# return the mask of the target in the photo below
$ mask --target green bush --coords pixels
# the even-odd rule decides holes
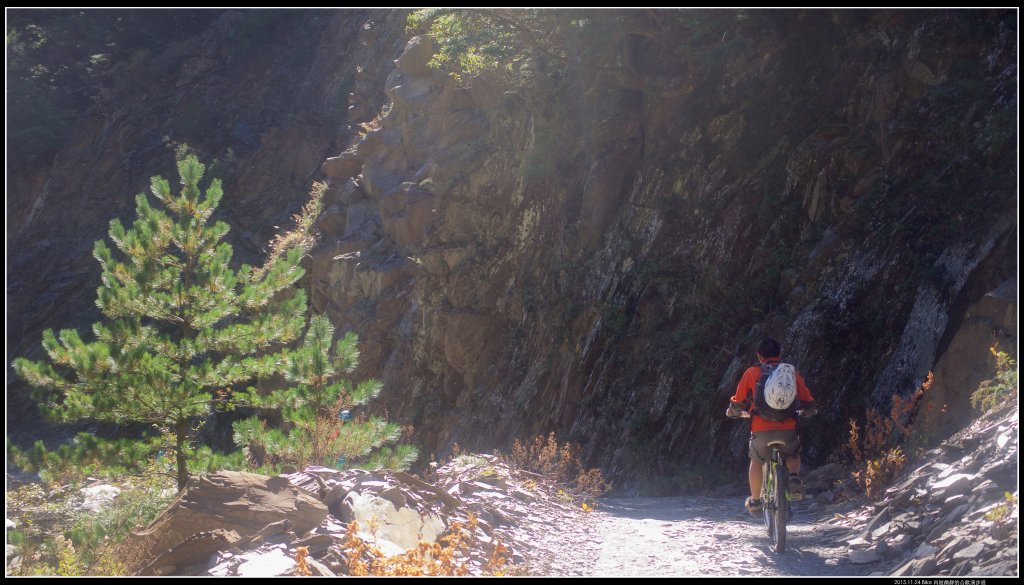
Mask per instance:
[[[38,484],[29,484],[7,492],[6,516],[15,520],[19,528],[8,533],[8,543],[18,547],[22,565],[11,574],[72,576],[91,575],[124,575],[129,573],[130,557],[123,548],[127,537],[133,528],[146,525],[162,512],[175,496],[172,461],[158,457],[149,463],[141,474],[121,477],[110,482],[121,487],[121,492],[109,505],[98,512],[75,508],[72,501],[80,484],[64,485],[54,489],[46,489]]]
[[[984,412],[1002,405],[1016,402],[1018,395],[1018,375],[1017,362],[1006,353],[993,346],[990,351],[996,360],[996,373],[994,377],[981,383],[978,388],[971,396],[971,404],[974,409]]]

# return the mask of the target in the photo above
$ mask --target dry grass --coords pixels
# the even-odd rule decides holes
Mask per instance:
[[[910,435],[915,414],[923,396],[932,386],[934,382],[933,375],[930,371],[921,386],[910,397],[893,396],[889,412],[885,416],[874,409],[868,409],[864,429],[860,428],[855,420],[850,420],[846,450],[859,469],[853,474],[860,488],[870,497],[874,499],[881,497],[885,489],[907,464],[907,459],[900,445],[906,437]]]
[[[293,216],[294,226],[291,230],[277,234],[271,242],[266,263],[253,271],[255,277],[262,277],[273,263],[277,259],[285,255],[288,250],[295,247],[301,247],[304,252],[308,252],[316,242],[317,238],[313,226],[323,209],[323,196],[329,186],[324,182],[315,182],[310,191],[310,198],[299,213]]]
[[[312,571],[310,570],[306,561],[308,557],[308,547],[297,547],[295,551],[295,560],[296,566],[293,573],[297,576],[312,576]]]
[[[553,431],[545,438],[538,434],[531,443],[523,444],[517,439],[514,443],[510,454],[505,457],[510,466],[515,469],[525,470],[539,475],[542,481],[558,488],[572,500],[586,502],[595,500],[609,491],[611,487],[605,480],[601,471],[595,468],[585,469],[579,456],[579,445],[567,443],[559,446]]]

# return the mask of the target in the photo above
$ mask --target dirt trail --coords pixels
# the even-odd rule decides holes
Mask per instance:
[[[547,528],[530,534],[536,547],[533,568],[534,574],[601,576],[796,576],[865,575],[881,567],[870,565],[853,565],[847,560],[846,545],[836,540],[849,535],[848,530],[826,524],[829,514],[809,512],[801,503],[796,504],[796,513],[788,532],[787,551],[781,555],[770,551],[770,542],[761,519],[750,516],[742,507],[742,497],[687,496],[670,498],[638,498],[602,500],[599,509],[568,522],[547,523]]]

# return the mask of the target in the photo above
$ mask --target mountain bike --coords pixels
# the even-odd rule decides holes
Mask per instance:
[[[761,496],[765,526],[772,543],[773,550],[777,553],[784,552],[786,544],[786,526],[792,512],[790,495],[787,488],[789,477],[789,472],[786,466],[784,457],[780,449],[785,443],[781,441],[773,441],[767,444],[770,451],[769,459],[763,466]],[[738,415],[742,418],[750,418],[750,413],[746,411],[740,411]],[[804,415],[803,411],[797,411],[798,416]]]

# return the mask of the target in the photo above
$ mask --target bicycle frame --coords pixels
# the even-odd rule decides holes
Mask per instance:
[[[769,454],[769,460],[762,465],[762,478],[761,497],[763,504],[764,521],[775,552],[780,553],[784,552],[786,543],[786,525],[789,519],[791,498],[788,489],[789,472],[780,448],[784,443],[780,441],[773,441],[768,444]],[[747,409],[734,415],[731,410],[727,409],[726,416],[744,418],[751,418],[751,413]],[[796,410],[796,416],[811,416],[813,411]]]
[[[768,445],[770,452],[769,461],[763,464],[762,496],[764,521],[775,552],[779,553],[784,552],[786,541],[786,527],[789,510],[789,496],[786,486],[788,478],[788,470],[781,452],[779,448],[781,443],[772,442]]]

